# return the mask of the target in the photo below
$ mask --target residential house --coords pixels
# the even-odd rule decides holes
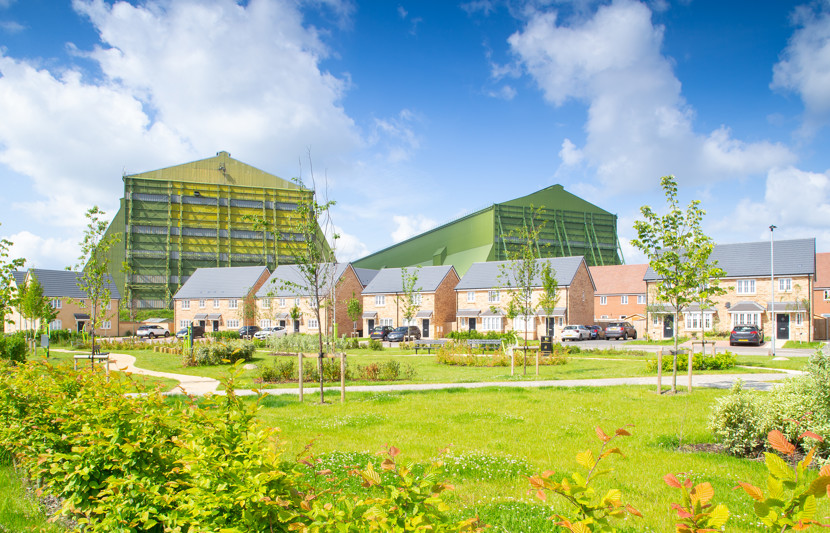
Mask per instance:
[[[78,284],[80,273],[66,270],[31,269],[27,271],[16,272],[14,278],[19,287],[27,286],[35,277],[41,285],[44,297],[48,298],[52,307],[57,311],[56,317],[49,325],[52,330],[68,329],[76,332],[91,331],[91,302]],[[109,279],[107,284],[111,297],[104,305],[107,313],[96,331],[96,335],[105,336],[115,336],[119,334],[119,319],[118,310],[121,296],[115,284]],[[32,324],[21,316],[19,309],[13,309],[10,315],[15,323],[6,325],[5,332],[11,332],[35,328],[39,324]]]
[[[813,323],[814,339],[818,339],[825,340],[830,339],[830,253],[816,253],[816,272],[813,295]]]
[[[756,242],[716,245],[710,257],[727,274],[719,280],[719,286],[727,290],[726,294],[712,298],[711,305],[694,304],[683,311],[676,329],[681,336],[701,336],[701,330],[727,332],[737,325],[758,325],[763,327],[765,336],[772,337],[774,328],[778,339],[810,340],[812,336],[811,322],[813,302],[813,287],[816,270],[815,239],[778,240],[774,244],[774,271],[771,267],[771,242]],[[657,276],[650,267],[644,277],[648,287],[647,306],[650,338],[671,338],[674,334],[674,307],[656,301]]]
[[[9,333],[18,331],[25,328],[23,325],[23,319],[18,307],[11,306],[3,310],[4,312],[3,322],[0,326],[0,330]],[[24,285],[27,273],[27,271],[13,271],[11,283],[15,290],[19,291]]]
[[[376,326],[392,326],[417,325],[421,330],[422,338],[443,337],[451,330],[455,315],[455,299],[454,290],[460,278],[452,265],[412,267],[407,268],[407,274],[418,276],[414,286],[414,302],[417,308],[415,315],[410,321],[405,318],[406,296],[403,287],[402,268],[385,268],[380,270],[363,291],[363,312],[364,332],[368,333]]]
[[[536,309],[534,316],[517,316],[512,321],[507,319],[507,310],[514,289],[507,287],[504,271],[511,263],[507,261],[474,263],[456,286],[456,331],[474,330],[504,332],[512,329],[524,337],[525,330],[531,340],[547,335],[561,339],[561,327],[568,324],[592,324],[594,316],[594,296],[596,288],[583,255],[569,257],[536,259],[539,267],[548,261],[557,282],[557,294],[554,308],[546,310],[538,307],[544,293],[541,276],[534,278],[530,304]]]
[[[298,265],[280,265],[274,271],[268,280],[256,293],[259,327],[282,326],[293,332],[315,334],[320,331],[321,325],[317,321],[313,291],[307,287],[308,282]],[[324,311],[321,315],[322,327],[324,332],[337,335],[351,333],[356,326],[348,317],[347,308],[349,300],[353,297],[362,300],[361,293],[378,271],[369,269],[357,268],[348,263],[327,264],[320,270],[328,279],[323,282],[320,295],[324,302]],[[329,288],[335,279],[333,293]],[[334,306],[330,305],[331,297],[335,302]],[[336,324],[336,329],[332,328],[332,324]]]
[[[625,320],[631,322],[641,336],[646,334],[646,302],[647,298],[646,283],[643,278],[648,268],[648,264],[636,264],[632,265],[618,265],[596,266],[588,267],[596,287],[596,291],[594,299],[594,323],[604,326],[609,322]]]
[[[249,266],[245,267],[228,267],[198,268],[174,295],[174,323],[177,328],[184,328],[191,324],[203,326],[206,331],[223,331],[234,330],[247,325],[254,325],[256,309],[255,294],[266,281],[270,273],[266,266]]]

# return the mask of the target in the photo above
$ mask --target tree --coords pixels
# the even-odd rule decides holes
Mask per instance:
[[[5,318],[6,312],[17,305],[18,291],[14,278],[13,273],[22,269],[25,263],[25,259],[20,258],[14,259],[9,259],[10,255],[9,249],[14,245],[11,241],[4,239],[0,239],[0,332],[4,331],[6,320]]]
[[[30,348],[32,353],[36,354],[36,346],[37,334],[42,328],[47,329],[48,324],[54,320],[58,314],[56,309],[51,305],[51,300],[44,296],[42,286],[36,276],[32,274],[31,279],[20,291],[20,298],[19,307],[21,316],[29,321],[31,326],[32,335]]]
[[[353,323],[353,334],[356,329],[356,322],[361,318],[363,310],[362,303],[360,299],[356,297],[356,296],[353,290],[352,296],[347,302],[347,315]]]
[[[403,315],[408,327],[415,316],[421,305],[420,298],[420,287],[416,287],[420,266],[411,272],[405,267],[401,268],[401,275],[402,291],[404,300],[403,305]],[[403,337],[407,341],[409,337],[407,328],[407,334]]]
[[[700,200],[690,202],[685,211],[681,210],[677,199],[678,187],[674,175],[661,177],[661,183],[669,208],[665,215],[660,216],[648,206],[641,207],[642,220],[637,220],[634,225],[638,235],[631,243],[646,254],[651,268],[658,278],[656,285],[656,301],[672,306],[674,315],[674,344],[672,392],[676,393],[678,338],[677,332],[679,315],[692,303],[708,301],[712,296],[726,292],[717,285],[717,279],[726,273],[708,260],[714,246],[713,240],[702,232],[701,222],[705,212],[700,206]]]
[[[108,223],[102,218],[105,214],[96,205],[85,213],[88,223],[83,239],[80,243],[81,254],[75,268],[79,273],[76,284],[89,300],[92,348],[92,354],[96,353],[95,334],[96,330],[102,325],[108,314],[108,309],[111,299],[111,277],[109,276],[110,258],[109,252],[113,245],[120,241],[120,235],[116,234],[104,237]],[[89,363],[94,366],[91,358]]]
[[[535,225],[534,219],[541,209],[534,210],[531,205],[529,222],[510,232],[504,239],[516,245],[506,250],[507,261],[501,265],[498,277],[503,286],[507,288],[510,294],[507,316],[510,320],[521,316],[524,323],[524,345],[523,372],[526,376],[527,363],[528,335],[528,325],[532,320],[535,325],[535,311],[537,306],[533,304],[532,298],[533,290],[539,286],[539,278],[541,271],[541,262],[537,261],[540,255],[538,245],[539,236],[544,226],[544,222]]]
[[[546,316],[547,321],[551,321],[559,297],[558,290],[558,282],[556,278],[556,273],[549,261],[544,261],[541,268],[542,294],[537,306],[544,311]],[[552,329],[549,323],[546,325],[548,330]]]

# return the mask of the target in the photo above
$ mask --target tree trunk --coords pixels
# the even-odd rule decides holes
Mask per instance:
[[[676,394],[677,390],[676,386],[677,380],[677,371],[678,349],[679,349],[678,344],[679,339],[678,336],[678,319],[679,315],[677,307],[675,305],[674,322],[673,326],[674,330],[673,332],[674,342],[673,367],[672,387],[671,392]]]

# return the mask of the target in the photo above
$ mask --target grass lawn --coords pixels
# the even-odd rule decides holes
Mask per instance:
[[[672,346],[676,343],[672,337],[667,339],[651,340],[644,339],[632,340],[627,342],[628,345],[640,345],[663,346]],[[688,341],[688,337],[681,337],[678,344],[682,344]]]
[[[808,349],[820,349],[825,343],[821,341],[817,341],[809,342],[788,340],[784,344],[783,348]]]
[[[0,500],[0,531],[20,532],[27,531],[35,531],[49,533],[62,531],[62,528],[47,522],[47,517],[37,501],[27,494],[19,477],[10,464],[4,461],[0,461],[0,495],[4,495]]]
[[[732,515],[725,530],[731,532],[755,531],[751,500],[741,491],[732,490],[740,480],[766,487],[766,470],[760,462],[707,453],[683,453],[677,446],[712,441],[705,424],[713,401],[727,391],[700,389],[690,395],[658,396],[646,387],[564,389],[498,389],[349,394],[345,405],[333,394],[329,404],[320,406],[315,395],[308,395],[303,405],[289,397],[265,397],[260,415],[266,423],[280,428],[287,458],[292,458],[313,440],[312,452],[329,462],[332,451],[352,462],[366,464],[363,452],[372,454],[388,443],[402,449],[401,460],[424,462],[438,455],[438,450],[449,446],[452,456],[446,460],[448,480],[456,487],[449,501],[458,517],[478,514],[495,526],[487,531],[528,533],[556,530],[545,518],[556,512],[567,513],[571,511],[562,499],[550,494],[546,506],[529,496],[527,475],[555,469],[557,481],[565,473],[584,470],[577,466],[574,455],[585,449],[599,450],[594,428],[599,425],[608,433],[629,423],[633,436],[614,441],[626,458],[612,456],[603,466],[614,468],[612,473],[597,479],[596,488],[601,495],[609,488],[621,488],[624,502],[633,504],[646,518],[629,520],[621,532],[673,531],[669,505],[681,498],[661,480],[666,473],[689,472],[695,482],[710,481],[715,489],[715,502],[727,503]],[[820,499],[818,517],[827,516],[830,510],[827,499]]]

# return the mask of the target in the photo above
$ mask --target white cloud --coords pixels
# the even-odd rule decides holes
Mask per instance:
[[[58,269],[68,266],[74,266],[80,255],[78,244],[69,240],[50,237],[43,238],[28,231],[23,231],[4,238],[14,243],[10,248],[10,258],[21,257],[27,259],[24,268],[53,268]]]
[[[488,92],[488,96],[509,101],[515,97],[517,93],[516,89],[509,85],[505,85],[496,90],[492,90]]]
[[[559,153],[559,155],[565,165],[570,166],[579,164],[583,159],[583,154],[581,150],[577,148],[573,142],[566,138],[562,144],[562,148]]]
[[[387,160],[390,164],[409,160],[420,147],[420,139],[413,126],[421,121],[420,115],[410,110],[404,109],[397,116],[384,119],[375,119],[372,133],[369,138],[370,143],[377,146],[385,151]]]
[[[404,216],[406,215],[394,215],[392,218],[396,228],[390,235],[395,243],[400,242],[430,229],[436,226],[437,222],[422,215]]]
[[[794,21],[801,27],[795,31],[781,55],[781,59],[773,68],[772,88],[790,90],[799,94],[806,108],[805,119],[805,133],[810,134],[819,126],[827,122],[830,117],[830,38],[830,11],[814,11],[805,5],[795,10]]]
[[[646,5],[629,0],[618,0],[609,5],[599,7],[592,16],[561,23],[555,11],[534,12],[524,29],[508,38],[511,48],[520,63],[536,82],[547,100],[555,106],[560,106],[571,100],[584,101],[588,104],[587,137],[584,147],[563,146],[563,160],[580,152],[586,164],[595,169],[600,182],[612,189],[657,185],[659,176],[674,173],[682,173],[700,184],[739,177],[792,163],[796,158],[786,147],[766,142],[746,143],[731,138],[727,129],[723,127],[705,136],[693,131],[694,113],[681,96],[681,85],[674,75],[671,61],[662,55],[663,28],[652,23],[650,10]]]
[[[22,32],[26,27],[19,23],[15,21],[0,21],[0,28],[6,33],[10,34],[14,34]]]
[[[336,243],[336,256],[338,261],[343,262],[349,262],[363,257],[369,254],[369,250],[366,245],[355,236],[345,232],[337,226],[336,230],[339,236]]]

